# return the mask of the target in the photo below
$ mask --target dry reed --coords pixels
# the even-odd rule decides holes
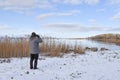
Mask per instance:
[[[29,51],[28,38],[17,38],[3,37],[5,38],[0,38],[0,58],[4,58],[17,57],[24,57],[29,56]],[[42,40],[43,38],[43,43],[40,44],[40,52],[42,55],[49,56],[53,56],[51,57],[57,56],[61,56],[65,53],[69,53],[71,51],[71,47],[72,47],[72,51],[75,53],[84,53],[84,49],[82,49],[79,45],[78,47],[75,43],[75,46],[71,46],[59,40],[57,42],[55,39],[49,38],[51,37],[45,38],[43,36]]]

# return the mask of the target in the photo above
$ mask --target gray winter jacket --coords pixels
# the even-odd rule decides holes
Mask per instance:
[[[31,54],[38,54],[40,52],[39,47],[39,43],[43,42],[42,41],[42,39],[37,37],[32,37],[34,38],[30,38],[29,41],[29,47],[30,51],[29,49],[30,53]]]

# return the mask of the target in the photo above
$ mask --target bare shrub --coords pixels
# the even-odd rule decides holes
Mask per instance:
[[[75,54],[84,54],[85,53],[85,49],[84,49],[80,46],[76,44],[77,45],[75,45],[73,50]]]

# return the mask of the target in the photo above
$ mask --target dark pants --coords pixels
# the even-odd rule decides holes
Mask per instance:
[[[37,64],[38,58],[38,54],[30,54],[30,69],[34,69],[32,68],[37,69]],[[34,65],[34,66],[33,67],[33,65]]]

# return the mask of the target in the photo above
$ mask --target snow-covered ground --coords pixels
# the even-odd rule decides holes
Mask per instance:
[[[112,51],[94,52],[89,52],[89,51],[82,55],[75,55],[71,53],[72,54],[68,54],[60,58],[56,57],[46,57],[42,56],[38,57],[40,58],[38,62],[38,68],[40,69],[33,70],[29,69],[29,58],[11,58],[10,60],[10,64],[8,60],[8,63],[4,62],[5,63],[0,63],[0,80],[120,80],[120,50],[115,50],[117,51]],[[1,58],[0,60],[2,60]]]

